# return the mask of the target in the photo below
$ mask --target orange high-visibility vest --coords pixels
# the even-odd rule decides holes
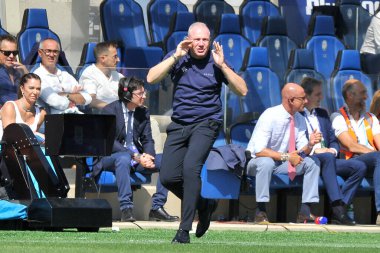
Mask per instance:
[[[373,122],[371,114],[367,112],[365,117],[364,120],[364,124],[368,141],[371,146],[376,150],[373,139],[372,126],[372,122]],[[358,139],[352,126],[345,107],[341,107],[339,110],[346,122],[346,124],[348,128],[348,132],[352,139],[358,142]],[[355,154],[343,148],[342,146],[340,152],[344,154],[345,155],[345,159],[349,159]],[[368,116],[368,118],[371,123],[368,122],[367,118]]]

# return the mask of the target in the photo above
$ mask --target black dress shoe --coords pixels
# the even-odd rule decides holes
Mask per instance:
[[[180,244],[190,243],[190,240],[189,231],[184,230],[180,229],[179,229],[176,234],[172,241],[172,243],[182,243]]]
[[[149,220],[154,221],[161,221],[172,222],[180,220],[178,216],[173,216],[169,215],[163,207],[160,208],[156,210],[150,210],[149,215]]]
[[[333,213],[331,219],[331,224],[344,225],[352,226],[356,225],[356,222],[349,217],[346,213],[336,214]]]
[[[209,228],[212,214],[216,209],[217,207],[217,201],[213,199],[203,199],[207,202],[206,203],[203,207],[203,208],[198,210],[199,221],[197,225],[196,232],[195,234],[198,238],[204,235],[208,229]]]
[[[133,222],[137,220],[133,217],[133,210],[132,208],[128,208],[121,211],[121,222]]]

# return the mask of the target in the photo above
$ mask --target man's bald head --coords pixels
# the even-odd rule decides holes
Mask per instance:
[[[299,85],[295,83],[287,83],[283,88],[281,94],[283,100],[286,99],[286,100],[298,96],[297,94],[304,92],[303,88]]]
[[[299,111],[303,110],[304,106],[304,105],[307,101],[306,99],[306,95],[303,88],[299,85],[295,83],[287,83],[283,88],[281,93],[282,97],[282,104],[287,111],[292,115],[298,111]]]

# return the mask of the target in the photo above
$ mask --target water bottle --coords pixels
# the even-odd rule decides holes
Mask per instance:
[[[322,136],[321,143],[321,148],[325,148],[326,146],[324,138]]]
[[[326,217],[322,216],[318,217],[316,217],[315,220],[315,224],[321,224],[319,225],[327,224],[328,220]]]
[[[350,219],[355,220],[354,217],[354,209],[353,204],[350,204],[347,208],[347,215]]]

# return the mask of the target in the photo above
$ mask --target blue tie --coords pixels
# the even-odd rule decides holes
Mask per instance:
[[[132,124],[132,119],[133,111],[129,111],[128,114],[128,123],[127,128],[126,145],[128,146],[132,144],[133,143],[133,139]]]

